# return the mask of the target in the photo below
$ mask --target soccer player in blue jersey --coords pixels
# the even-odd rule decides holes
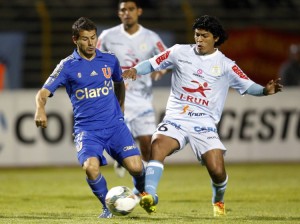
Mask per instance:
[[[104,150],[117,161],[123,165],[133,177],[133,181],[135,186],[140,192],[144,192],[144,182],[145,172],[140,155],[140,153],[129,130],[124,122],[123,111],[124,106],[125,88],[119,63],[115,55],[108,53],[103,53],[96,49],[97,37],[97,29],[94,23],[89,19],[81,17],[72,25],[72,38],[76,48],[72,54],[61,61],[57,66],[43,86],[38,92],[36,96],[36,105],[35,122],[37,127],[47,128],[47,118],[45,107],[48,97],[52,97],[58,87],[64,86],[73,106],[74,122],[74,133],[78,159],[86,174],[86,180],[91,189],[103,206],[103,210],[99,218],[111,218],[112,216],[105,204],[105,197],[108,191],[106,181],[100,172],[100,167],[106,165],[107,161],[103,155]]]

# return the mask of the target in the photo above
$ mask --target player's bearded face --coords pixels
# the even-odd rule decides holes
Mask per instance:
[[[194,34],[195,41],[196,45],[197,52],[202,55],[210,54],[214,52],[215,50],[215,46],[214,48],[215,42],[220,38],[215,38],[211,32],[201,29],[195,29]]]
[[[97,40],[97,37],[96,30],[88,31],[84,30],[79,32],[79,34],[80,34],[78,39],[73,42],[77,45],[78,52],[81,56],[86,58],[89,59],[95,56],[96,52],[95,52]]]

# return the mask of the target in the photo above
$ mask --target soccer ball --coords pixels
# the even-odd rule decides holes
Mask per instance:
[[[132,191],[132,190],[125,186],[118,186],[111,188],[108,192],[106,196],[105,201],[107,207],[113,215],[119,216],[123,216],[127,215],[132,212],[135,207],[137,203],[135,197],[136,197]]]

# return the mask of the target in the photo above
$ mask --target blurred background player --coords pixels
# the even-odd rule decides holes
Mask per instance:
[[[154,32],[140,25],[138,20],[142,13],[142,9],[139,0],[120,0],[118,4],[118,15],[122,23],[121,24],[106,30],[103,30],[98,39],[97,48],[103,51],[109,51],[115,54],[120,62],[122,70],[128,69],[134,66],[141,61],[148,59],[156,54],[163,52],[166,48],[160,37]],[[143,161],[149,161],[150,153],[151,137],[155,130],[156,126],[155,112],[152,103],[152,78],[156,80],[158,79],[168,71],[166,69],[142,76],[138,76],[136,83],[129,80],[125,81],[126,90],[125,99],[125,121],[133,136],[139,143]],[[115,162],[114,167],[118,176],[123,177],[125,174],[125,170],[120,164]]]
[[[300,44],[291,44],[289,50],[289,56],[288,60],[283,63],[280,68],[279,73],[280,76],[282,81],[282,84],[286,86],[300,86]]]
[[[257,96],[264,96],[274,94],[282,90],[282,85],[278,83],[278,80],[272,80],[264,87],[253,82],[247,76],[235,63],[220,52],[217,48],[227,39],[227,35],[222,26],[216,18],[206,15],[197,19],[193,25],[195,44],[175,45],[164,52],[140,63],[136,66],[124,72],[122,77],[135,79],[137,74],[142,75],[155,70],[165,69],[166,66],[173,65],[171,92],[167,103],[166,114],[162,122],[158,126],[152,138],[151,153],[150,160],[146,169],[145,191],[140,201],[140,205],[150,214],[156,210],[156,205],[158,202],[157,187],[164,169],[164,161],[167,156],[184,148],[189,142],[195,155],[200,162],[205,165],[211,178],[213,197],[212,195],[213,212],[214,216],[223,216],[226,214],[224,201],[224,196],[227,184],[228,177],[225,169],[224,160],[224,156],[226,149],[222,142],[220,141],[216,126],[220,119],[223,109],[228,91],[230,87],[234,89],[242,95],[247,94]],[[178,177],[179,182],[182,178]]]
[[[45,106],[48,97],[52,96],[58,87],[65,86],[73,107],[74,121],[74,133],[78,159],[86,173],[86,180],[91,189],[103,206],[103,211],[99,218],[111,218],[112,216],[105,204],[105,197],[108,191],[106,181],[104,177],[100,172],[100,167],[107,164],[106,158],[102,155],[105,148],[109,155],[124,166],[133,177],[135,188],[142,192],[144,188],[144,181],[145,173],[139,151],[129,130],[124,121],[123,114],[123,107],[125,95],[125,85],[121,76],[122,72],[117,59],[112,53],[103,53],[96,49],[97,37],[97,29],[94,23],[87,18],[81,17],[72,25],[72,38],[74,43],[77,47],[71,55],[62,60],[57,66],[46,82],[36,95],[36,105],[35,122],[37,127],[47,128],[47,116],[45,110]]]

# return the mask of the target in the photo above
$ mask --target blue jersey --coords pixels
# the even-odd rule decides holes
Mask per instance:
[[[73,107],[74,121],[74,131],[76,132],[84,130],[96,130],[114,127],[124,118],[117,98],[114,92],[113,86],[113,82],[119,82],[123,81],[122,76],[122,72],[117,58],[112,53],[104,53],[97,50],[95,58],[90,61],[83,58],[74,50],[73,54],[62,60],[58,65],[45,83],[43,87],[49,90],[52,96],[58,87],[65,86]]]

